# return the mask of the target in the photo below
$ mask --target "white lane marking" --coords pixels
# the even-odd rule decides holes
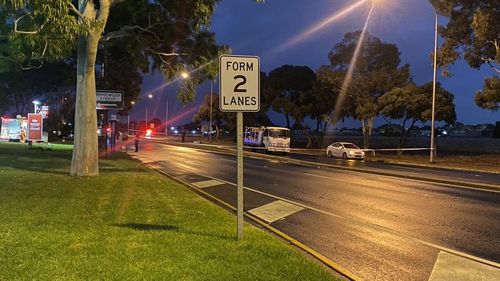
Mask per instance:
[[[500,269],[496,268],[464,258],[445,252],[439,252],[438,257],[434,265],[434,267],[430,276],[429,281],[453,280],[456,281],[473,281],[482,280],[486,281],[493,280],[500,280]]]
[[[220,160],[231,162],[237,162],[237,160],[222,158],[217,158]]]
[[[214,179],[210,180],[196,182],[190,183],[192,184],[199,188],[203,188],[215,186],[224,184],[223,182],[216,180],[212,180]]]
[[[258,207],[248,211],[248,212],[269,223],[282,219],[304,209],[303,207],[300,207],[294,204],[291,204],[284,201],[278,200],[268,204]]]
[[[397,231],[380,225],[369,223],[363,222],[356,219],[351,218],[342,216],[328,211],[326,211],[310,206],[267,193],[248,187],[244,187],[244,189],[273,198],[287,202],[316,212],[354,222],[360,225],[365,226],[371,227],[409,240],[414,241],[419,243],[439,250],[457,255],[472,260],[495,267],[500,269],[500,264],[495,262],[484,259],[462,252],[426,241],[401,233]],[[191,172],[195,172],[199,175],[217,180],[233,186],[237,186],[237,184],[210,176],[202,173],[198,170],[191,168],[186,167],[185,169],[189,170]]]

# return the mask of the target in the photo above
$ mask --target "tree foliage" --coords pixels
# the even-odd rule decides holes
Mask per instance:
[[[483,108],[488,109],[492,111],[497,111],[500,107],[500,78],[495,76],[487,78],[484,82],[484,86],[482,91],[476,92],[475,97],[475,101],[477,105]]]
[[[272,109],[284,115],[286,119],[286,127],[291,128],[290,119],[291,118],[295,119],[295,126],[300,127],[304,119],[310,112],[310,102],[313,94],[311,93],[316,76],[313,70],[306,66],[299,66],[285,65],[271,71],[269,74],[266,87],[264,91],[265,97],[270,103]]]
[[[478,68],[485,63],[491,66],[496,72],[500,73],[498,66],[500,62],[500,54],[499,50],[500,38],[500,12],[497,0],[478,0],[474,1],[466,0],[431,0],[431,2],[440,14],[447,17],[448,21],[445,26],[440,28],[440,34],[445,40],[439,51],[440,63],[445,66],[453,63],[458,59],[462,57],[468,62],[471,67]]]
[[[174,78],[180,69],[191,69],[192,79],[185,83],[180,96],[181,101],[188,102],[194,100],[195,85],[207,78],[214,78],[216,71],[215,57],[225,49],[215,44],[214,36],[207,28],[218,0],[171,1],[167,0],[137,1],[129,0],[1,0],[1,29],[10,31],[7,43],[2,40],[1,57],[10,67],[13,63],[23,69],[41,66],[43,61],[65,59],[77,48],[77,73],[75,123],[75,140],[70,175],[91,176],[98,174],[97,127],[97,118],[95,108],[96,93],[95,65],[98,58],[97,54],[101,46],[108,47],[113,44],[122,45],[130,62],[144,72],[159,71],[168,79]],[[15,47],[8,49],[7,45]]]
[[[431,0],[431,2],[439,13],[448,19],[447,24],[439,29],[441,37],[445,40],[438,52],[439,61],[440,65],[444,67],[444,75],[450,75],[446,67],[463,57],[472,68],[478,69],[485,64],[489,66],[494,72],[496,76],[486,79],[484,83],[484,89],[476,94],[475,100],[478,106],[491,110],[498,110],[499,84],[495,82],[500,74],[500,12],[498,0]]]
[[[411,133],[417,121],[425,122],[431,119],[432,99],[432,83],[428,83],[421,86],[410,83],[401,87],[396,87],[391,90],[378,99],[381,114],[387,118],[392,119],[398,119],[402,120],[402,132],[400,136],[400,148],[406,147],[407,139]],[[447,123],[454,123],[456,119],[454,100],[454,95],[447,91],[438,83],[436,86],[436,120],[444,121]]]

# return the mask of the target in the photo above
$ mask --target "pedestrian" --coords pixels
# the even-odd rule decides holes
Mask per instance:
[[[135,152],[138,152],[139,148],[140,132],[138,131],[136,131],[134,139],[135,141]]]

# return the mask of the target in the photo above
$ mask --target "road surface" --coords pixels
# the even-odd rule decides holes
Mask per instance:
[[[500,193],[395,177],[329,168],[321,168],[288,163],[278,160],[245,158],[245,199],[244,210],[265,221],[274,227],[311,248],[363,280],[429,280],[445,271],[448,263],[454,261],[466,270],[479,268],[481,272],[493,269],[494,275],[500,261]],[[142,149],[135,157],[236,207],[236,157],[192,148],[153,143],[144,143]]]

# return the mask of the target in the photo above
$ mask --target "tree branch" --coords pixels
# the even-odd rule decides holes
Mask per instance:
[[[110,41],[108,40],[124,37],[130,35],[129,32],[133,31],[134,30],[139,30],[150,34],[156,38],[154,39],[161,40],[155,33],[149,30],[155,26],[163,24],[164,23],[157,23],[151,25],[147,27],[135,26],[129,26],[127,25],[122,27],[120,30],[116,31],[110,32],[104,36],[103,36],[102,40],[105,41]]]
[[[18,18],[14,21],[14,33],[25,34],[33,35],[38,33],[40,31],[22,31],[18,30],[18,23],[21,19],[30,14],[31,13],[27,13]]]
[[[71,11],[77,15],[80,19],[84,19],[83,13],[82,15],[77,8],[71,3],[73,2],[68,2],[68,6],[70,10]]]

